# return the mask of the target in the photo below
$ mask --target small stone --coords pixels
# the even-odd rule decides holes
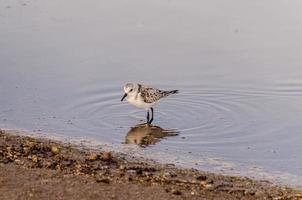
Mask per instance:
[[[119,168],[121,170],[125,170],[126,166],[125,168],[125,165],[120,165]]]
[[[255,193],[255,197],[259,198],[260,197],[264,196],[266,194],[264,192],[259,190],[260,191],[256,191]]]
[[[136,169],[136,174],[138,175],[142,175],[143,173],[143,169],[139,168],[140,169]]]
[[[198,182],[194,179],[190,181],[190,183],[195,184]]]
[[[59,154],[60,153],[60,149],[58,147],[54,146],[51,147],[51,152],[55,155]]]
[[[136,174],[136,170],[131,169],[126,171],[128,172],[126,173],[132,174],[132,175]]]
[[[102,160],[107,161],[111,160],[111,153],[109,152],[104,151],[102,154]]]
[[[172,189],[171,192],[172,194],[177,195],[181,195],[182,193],[182,192],[176,189]]]
[[[96,182],[100,182],[108,184],[110,183],[110,179],[107,177],[96,177]]]
[[[61,171],[62,169],[60,165],[58,165],[60,164],[56,165],[55,169],[58,171]]]
[[[33,162],[37,163],[38,161],[38,157],[35,155],[34,154],[31,158]]]
[[[204,180],[200,182],[200,185],[203,186],[207,184],[208,183]]]
[[[28,155],[29,151],[30,153],[30,148],[28,147],[23,147],[23,149],[24,153]]]
[[[211,184],[206,184],[205,187],[207,189],[212,188],[214,186]]]
[[[163,175],[163,177],[168,178],[166,177],[171,177],[171,176],[170,172],[165,172]]]
[[[277,196],[279,197],[274,197],[271,199],[276,200],[281,200],[285,198],[281,197]]]
[[[200,184],[201,187],[207,189],[211,188],[213,185],[214,184],[209,183],[206,181],[201,181]]]
[[[24,145],[26,147],[31,148],[36,145],[35,144],[35,143],[30,141],[26,141]]]
[[[152,173],[145,171],[143,173],[144,176],[148,176],[147,177],[152,175]]]
[[[253,190],[245,190],[244,194],[247,195],[253,195],[251,196],[255,195],[256,192]]]
[[[53,166],[51,165],[53,164],[49,161],[45,161],[44,164],[44,166],[49,167]]]
[[[200,181],[204,181],[208,178],[204,175],[199,175],[201,176],[197,176],[196,179]]]
[[[87,159],[91,161],[92,161],[96,160],[98,156],[97,155],[96,153],[93,153],[89,155]]]
[[[166,164],[166,167],[169,168],[174,168],[175,166],[175,164],[171,163]]]
[[[302,194],[297,193],[296,195],[295,193],[295,197],[298,198],[302,199]]]

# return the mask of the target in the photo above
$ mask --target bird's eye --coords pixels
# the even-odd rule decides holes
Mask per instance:
[[[134,90],[132,89],[129,91],[132,92]]]

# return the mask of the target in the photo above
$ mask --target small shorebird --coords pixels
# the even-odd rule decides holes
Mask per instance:
[[[156,103],[163,98],[168,96],[172,94],[178,93],[178,90],[165,91],[154,88],[140,84],[134,83],[127,83],[124,87],[124,91],[125,93],[121,100],[122,101],[126,98],[127,102],[139,108],[147,110],[147,123],[150,124],[152,123],[154,115],[152,106]],[[151,110],[151,119],[150,117],[149,110]]]

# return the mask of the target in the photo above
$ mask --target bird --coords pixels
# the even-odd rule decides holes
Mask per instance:
[[[156,89],[156,88],[137,83],[128,83],[123,86],[124,94],[121,100],[122,102],[125,98],[129,104],[133,105],[138,108],[147,110],[147,124],[151,124],[153,120],[154,116],[153,106],[157,103],[162,99],[172,94],[175,94],[179,92],[179,90],[171,90],[167,91]],[[149,112],[149,111],[151,111],[151,118]]]

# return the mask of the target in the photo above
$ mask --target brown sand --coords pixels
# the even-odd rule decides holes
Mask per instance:
[[[194,170],[177,169],[173,166],[156,164],[143,161],[129,161],[125,157],[109,152],[93,152],[90,150],[84,150],[74,146],[55,141],[14,135],[0,130],[0,200],[15,200],[31,199],[35,200],[46,199],[52,200],[63,199],[70,199],[74,200],[79,199],[100,199],[104,200],[109,199],[142,199],[146,200],[151,199],[155,199],[159,200],[166,199],[272,199],[276,200],[281,199],[302,199],[302,192],[288,188],[277,187],[267,182],[256,181],[245,178],[217,175]]]

